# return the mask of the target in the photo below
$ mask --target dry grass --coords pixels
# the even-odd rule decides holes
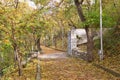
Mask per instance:
[[[93,65],[93,63],[88,63],[82,60],[73,58],[69,58],[65,59],[55,59],[41,60],[40,63],[41,73],[41,77],[42,79],[40,80],[120,80],[120,78],[116,77],[108,72],[104,71],[104,70],[97,67]],[[23,75],[20,77],[19,78],[18,74],[17,70],[12,73],[9,73],[5,74],[1,80],[35,80],[36,74],[36,66],[38,62],[35,58],[31,63],[30,61],[26,68],[23,69]],[[116,72],[120,73],[120,55],[116,56],[110,57],[108,57],[102,61],[100,62],[95,61],[94,63],[99,65],[101,65],[110,69]],[[60,52],[49,48],[43,47],[42,47],[44,50],[46,54],[54,53],[55,52]]]
[[[118,78],[105,71],[94,66],[93,65],[92,63],[88,63],[82,60],[73,58],[68,58],[66,59],[60,59],[48,60],[44,60],[40,61],[41,71],[41,77],[42,79],[40,80],[120,80],[120,78]],[[19,77],[17,71],[10,74],[8,74],[4,75],[2,79],[0,80],[35,80],[36,74],[36,65],[38,62],[39,61],[35,60],[34,61],[29,63],[26,68],[23,69],[23,76]],[[112,69],[120,73],[119,66],[117,66],[118,64],[114,66],[112,66],[110,67],[115,69]],[[103,65],[103,61],[102,63],[99,64]],[[105,65],[108,66],[108,63]],[[114,64],[116,64],[115,62]]]
[[[3,76],[1,80],[35,80],[36,72],[36,68],[37,60],[35,60],[31,62],[25,67],[27,68],[23,68],[22,71],[22,76],[19,76],[18,74],[18,70],[17,69],[14,71],[10,71],[10,73],[8,72]]]
[[[109,73],[108,73],[103,70],[99,69],[91,64],[92,63],[88,63],[78,59],[70,58],[69,59],[55,60],[51,60],[41,61],[41,70],[42,80],[114,80],[118,79],[119,80],[118,78],[114,76]]]

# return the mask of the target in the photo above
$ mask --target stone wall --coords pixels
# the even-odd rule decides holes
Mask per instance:
[[[68,36],[68,54],[71,55],[72,55],[72,49],[76,48],[77,46],[77,41],[76,36],[74,28],[73,30],[69,31]]]
[[[79,48],[75,48],[73,49],[72,50],[72,56],[75,57],[80,58],[84,60],[87,60],[87,52],[84,52],[78,49]]]

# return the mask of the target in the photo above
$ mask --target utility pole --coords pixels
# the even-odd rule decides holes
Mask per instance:
[[[100,48],[100,60],[103,60],[103,37],[102,32],[103,34],[102,27],[102,0],[100,0],[100,45],[101,43]]]

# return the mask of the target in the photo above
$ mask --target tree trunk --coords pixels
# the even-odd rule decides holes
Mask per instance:
[[[85,0],[81,0],[81,2],[78,1],[80,0],[74,0],[75,4],[77,8],[78,14],[81,21],[84,22],[86,21],[85,17],[83,13],[82,6],[81,8],[82,2]]]
[[[85,28],[87,37],[87,61],[89,62],[93,61],[93,50],[94,44],[93,46],[93,41],[92,30],[91,32],[89,28]]]
[[[54,45],[56,49],[57,47],[57,40],[55,36],[54,37]]]
[[[22,75],[22,71],[21,66],[22,68],[20,58],[18,52],[18,48],[17,41],[15,37],[15,31],[14,22],[12,22],[11,32],[11,36],[10,36],[12,40],[12,46],[14,50],[14,54],[15,66],[15,68],[17,64],[18,66],[18,68],[19,72],[18,73],[20,77]]]
[[[22,76],[22,67],[20,58],[18,56],[18,69],[19,73],[18,71],[19,76]]]
[[[15,61],[15,68],[17,64],[18,68],[18,73],[20,77],[22,74],[22,67],[20,58],[18,52],[17,45],[13,45],[14,49],[14,53]],[[14,44],[15,44],[15,43],[14,42]]]
[[[87,37],[87,61],[89,62],[93,61],[93,53],[92,55],[93,49],[93,38],[92,33],[89,28],[89,25],[86,25],[85,28],[86,33]],[[86,19],[83,13],[82,7],[81,7],[84,0],[78,1],[80,0],[74,0],[75,4],[77,8],[78,14],[81,21],[84,22],[86,21]]]
[[[38,51],[41,51],[40,42],[40,37],[39,37],[36,42],[37,47]]]
[[[17,47],[15,43],[13,41],[13,45],[14,53],[14,60],[15,64],[14,67],[16,67],[17,63],[16,64],[17,60],[17,54],[16,56],[17,52],[16,49],[17,51],[16,47]]]

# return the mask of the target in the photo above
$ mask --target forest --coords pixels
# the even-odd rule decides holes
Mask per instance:
[[[120,78],[120,0],[0,0],[0,80],[119,80]],[[85,34],[87,42],[83,44],[77,45],[77,48],[81,50],[86,52],[86,59],[84,60],[79,57],[72,56],[67,54],[69,44],[68,39],[68,33],[73,29],[81,29],[85,30]],[[100,34],[100,24],[102,27],[103,47],[103,60],[100,59],[99,51],[101,46],[100,41],[101,37],[97,35],[98,39],[94,39],[97,33]],[[102,1],[102,25],[100,23],[100,1]],[[50,59],[57,53],[58,58]],[[76,36],[77,40],[82,40],[80,36]],[[46,56],[50,58],[42,59],[41,56]]]

